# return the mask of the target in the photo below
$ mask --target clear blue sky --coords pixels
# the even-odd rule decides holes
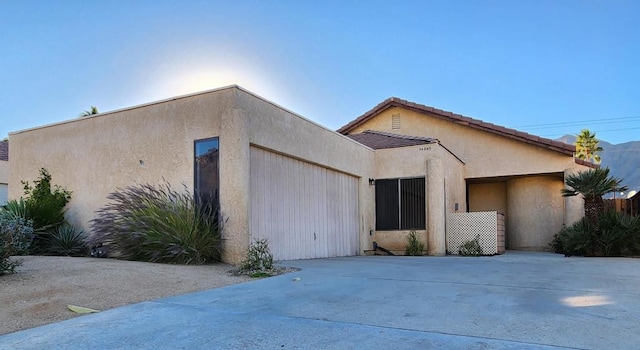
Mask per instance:
[[[236,83],[295,112],[335,130],[393,95],[398,97],[551,138],[589,128],[601,139],[616,143],[640,139],[640,1],[523,1],[312,1],[308,0],[284,1],[145,1],[60,1],[0,0],[0,139],[9,132],[70,119],[94,105],[102,112]]]

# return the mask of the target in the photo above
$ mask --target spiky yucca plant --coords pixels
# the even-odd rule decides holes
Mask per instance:
[[[210,261],[219,260],[221,245],[221,232],[218,222],[218,208],[210,203],[199,204],[185,186],[182,192],[175,191],[168,182],[160,185],[145,184],[130,186],[112,193],[106,197],[112,201],[97,211],[97,216],[92,222],[92,232],[88,239],[89,246],[101,245],[108,248],[113,255],[125,259],[168,263],[191,264],[200,264]]]
[[[47,253],[52,255],[73,256],[84,256],[87,252],[84,231],[78,230],[74,227],[66,223],[54,230],[48,237],[47,247],[48,247]]]

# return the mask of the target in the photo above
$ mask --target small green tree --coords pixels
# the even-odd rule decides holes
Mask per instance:
[[[41,168],[39,172],[39,177],[33,183],[33,187],[28,181],[21,181],[26,199],[25,202],[28,214],[33,221],[34,228],[41,231],[55,228],[64,222],[64,208],[71,198],[71,192],[63,188],[58,185],[52,186],[51,183],[52,178],[50,174],[45,168]]]
[[[584,202],[584,210],[585,218],[590,226],[598,237],[601,231],[598,218],[604,211],[604,202],[602,197],[607,193],[614,192],[626,191],[627,187],[621,185],[622,179],[609,176],[610,171],[609,168],[592,169],[567,176],[565,182],[567,187],[562,189],[562,195],[566,197],[573,196],[582,195]],[[595,244],[592,248],[592,253],[596,250]]]
[[[66,205],[69,201],[71,197],[71,192],[57,185],[51,186],[51,175],[45,168],[41,168],[39,178],[33,182],[33,185],[26,181],[21,181],[26,199],[24,199],[24,210],[22,210],[25,219],[32,221],[35,232],[35,237],[31,247],[32,254],[42,254],[47,252],[49,248],[49,239],[51,234],[54,230],[65,222],[64,214]]]
[[[83,117],[97,114],[99,113],[98,108],[95,106],[91,106],[90,110],[86,110],[79,115],[79,117]]]
[[[603,151],[602,147],[598,146],[599,141],[596,137],[596,133],[592,133],[587,129],[583,129],[577,136],[575,144],[576,148],[576,157],[583,160],[597,163],[598,165],[601,161],[601,158],[599,152]]]

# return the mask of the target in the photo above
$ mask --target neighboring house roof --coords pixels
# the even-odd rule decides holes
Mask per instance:
[[[382,149],[393,148],[425,144],[438,143],[437,139],[422,137],[403,135],[385,132],[369,130],[367,130],[361,133],[346,135],[348,137],[360,143],[373,149]]]
[[[533,135],[523,132],[471,118],[461,115],[408,101],[394,97],[391,97],[356,119],[336,131],[345,135],[360,125],[371,119],[385,110],[393,107],[397,107],[406,109],[421,113],[425,113],[438,118],[483,131],[548,149],[554,151],[571,156],[575,154],[575,146],[558,141]],[[582,165],[592,166],[592,163],[587,164]],[[580,162],[576,161],[577,164],[583,164]]]
[[[9,155],[9,145],[8,140],[3,140],[5,141],[0,141],[0,161],[8,161]]]

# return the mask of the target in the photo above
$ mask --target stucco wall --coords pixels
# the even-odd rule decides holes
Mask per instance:
[[[374,151],[344,136],[299,116],[270,102],[260,99],[245,91],[237,90],[238,105],[242,106],[246,116],[247,140],[246,146],[248,151],[249,144],[254,145],[294,158],[359,177],[360,230],[359,234],[360,248],[361,253],[372,246],[373,238],[368,232],[375,229],[374,189],[369,186],[368,179],[374,177],[375,159]],[[244,165],[248,168],[248,159]]]
[[[251,144],[321,165],[365,179],[360,181],[361,225],[360,234],[363,248],[371,245],[368,233],[373,227],[373,192],[368,185],[368,178],[373,176],[374,152],[342,135],[317,125],[237,87],[231,87],[172,99],[10,134],[10,159],[16,159],[9,172],[10,198],[20,197],[20,180],[34,180],[38,175],[38,168],[45,167],[51,174],[54,182],[74,192],[67,213],[68,221],[87,231],[95,211],[107,202],[105,197],[117,188],[139,183],[159,183],[163,178],[175,186],[183,184],[193,190],[193,140],[219,136],[220,144],[220,200],[222,215],[226,220],[224,230],[225,246],[224,261],[235,262],[242,260],[249,243],[249,163],[249,149]]]
[[[397,107],[388,109],[349,132],[353,134],[368,130],[377,130],[401,134],[436,138],[465,163],[465,178],[477,178],[514,175],[550,173],[563,171],[576,165],[572,157],[514,140],[485,132],[455,123]],[[392,118],[394,114],[400,116],[400,129],[392,129]]]
[[[442,243],[444,243],[444,228],[446,214],[455,211],[455,203],[458,203],[459,210],[463,210],[466,206],[465,187],[463,176],[463,164],[438,143],[415,146],[376,150],[375,161],[376,179],[419,177],[426,177],[426,206],[425,210],[426,224],[426,229],[416,231],[416,232],[430,254],[436,254],[439,250],[432,246],[436,237],[442,235]],[[410,231],[402,230],[376,231],[374,239],[380,246],[399,253],[404,252],[407,237]],[[436,175],[442,187],[433,188],[434,184],[429,181],[430,170],[428,163],[431,159],[441,161],[440,173]],[[438,213],[433,212],[437,207]]]
[[[94,211],[106,203],[106,196],[117,189],[138,183],[158,183],[164,179],[176,187],[184,184],[193,189],[193,140],[219,136],[221,115],[234,106],[233,90],[228,89],[211,94],[203,94],[72,120],[65,122],[10,134],[10,157],[13,161],[9,172],[10,198],[18,198],[21,194],[20,180],[35,180],[41,167],[46,168],[52,176],[52,182],[73,192],[66,216],[71,223],[87,231],[89,220],[94,217]]]
[[[469,212],[490,211],[501,211],[507,214],[507,200],[506,181],[501,182],[479,183],[468,184],[469,198]]]
[[[509,215],[507,222],[507,245],[508,249],[527,250],[548,250],[553,236],[561,229],[563,224],[564,198],[559,195],[563,186],[563,179],[551,176],[534,176],[510,179],[507,183]]]
[[[582,217],[582,201],[580,197],[563,198],[560,193],[563,183],[562,178],[548,176],[548,174],[568,174],[589,169],[588,167],[576,164],[573,157],[543,148],[521,142],[420,113],[393,106],[355,128],[349,133],[358,133],[368,129],[402,134],[436,138],[465,163],[463,177],[474,180],[469,187],[470,211],[483,210],[501,210],[505,212],[507,225],[507,245],[511,249],[546,250],[553,235],[561,228],[562,224],[570,224]],[[400,129],[392,129],[392,115],[400,115]],[[493,182],[502,177],[502,184],[477,184],[477,182]]]

